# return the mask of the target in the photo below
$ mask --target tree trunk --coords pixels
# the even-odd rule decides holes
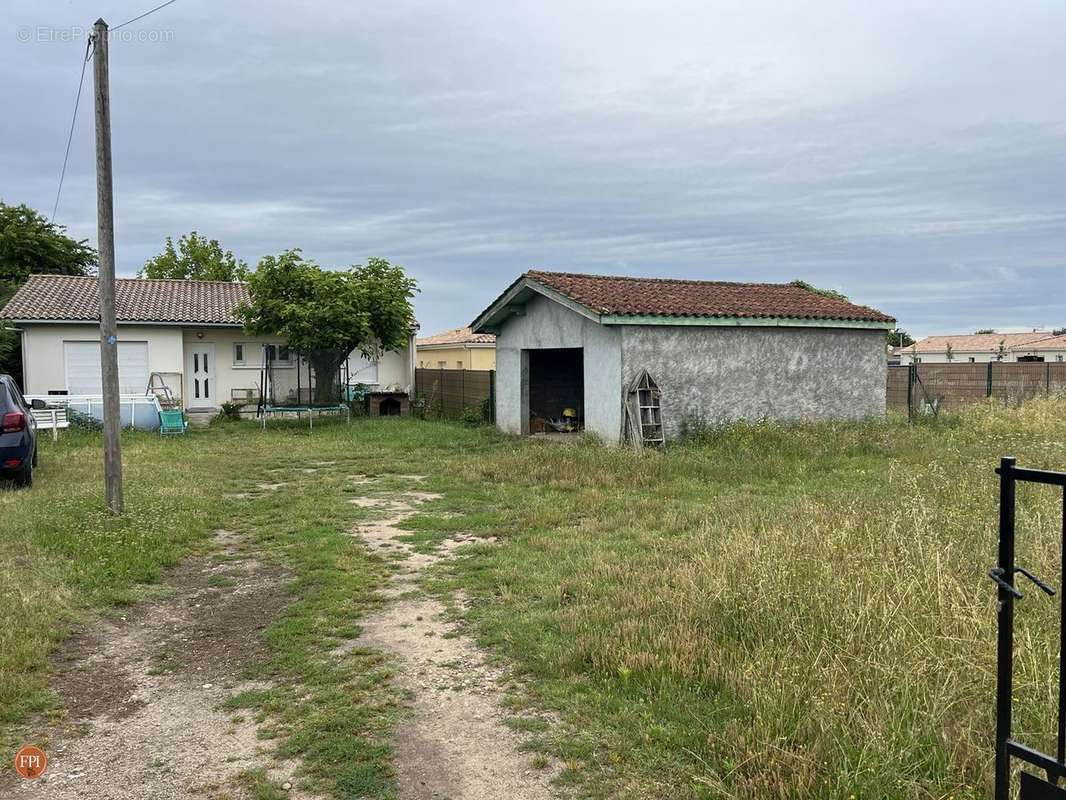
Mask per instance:
[[[314,374],[313,403],[317,405],[337,404],[341,399],[337,382],[337,373],[345,358],[345,354],[332,350],[312,350],[308,355]]]

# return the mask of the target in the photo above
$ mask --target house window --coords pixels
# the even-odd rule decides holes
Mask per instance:
[[[347,370],[349,383],[357,383],[367,385],[373,385],[378,383],[378,361],[367,359],[360,351],[355,351],[348,356]]]
[[[245,366],[245,345],[242,343],[235,343],[234,346],[233,362],[235,366]]]
[[[266,347],[266,356],[269,361],[277,365],[290,365],[292,362],[290,347],[283,345],[268,344]]]
[[[968,361],[970,362],[968,363],[975,363],[976,360],[975,357],[969,357]]]
[[[456,363],[456,368],[459,369],[463,369],[463,361],[459,359]]]
[[[1064,358],[1063,354],[1058,354],[1056,357],[1056,361],[1059,362],[1063,362]]]
[[[437,365],[439,369],[444,369],[448,366],[446,361],[439,361],[438,360]]]

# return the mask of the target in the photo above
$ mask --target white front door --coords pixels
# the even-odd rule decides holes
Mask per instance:
[[[214,374],[214,345],[210,343],[187,343],[186,360],[187,379],[188,391],[186,403],[187,408],[204,408],[216,406],[215,398],[216,388]]]

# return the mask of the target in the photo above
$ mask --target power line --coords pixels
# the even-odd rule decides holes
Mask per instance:
[[[92,56],[90,49],[92,45],[92,36],[87,39],[86,53],[82,63],[81,72],[68,138],[55,201],[51,218],[54,223],[59,203],[69,157],[70,150],[78,112],[83,85],[86,65]]]
[[[156,7],[120,24],[110,28],[110,31],[115,31],[141,19],[177,1],[178,0],[167,0],[167,1]]]
[[[70,159],[70,144],[74,139],[74,130],[78,120],[78,108],[81,104],[81,90],[85,83],[85,65],[94,57],[90,49],[93,45],[93,39],[91,35],[85,45],[85,60],[81,62],[81,75],[78,79],[78,93],[74,99],[74,113],[70,118],[70,130],[67,134],[67,143],[66,150],[63,156],[63,168],[60,172],[60,186],[55,191],[55,203],[52,207],[52,221],[55,222],[55,213],[60,207],[60,197],[63,193],[63,181],[66,177],[66,169],[67,163]],[[116,31],[129,25],[172,4],[179,0],[166,0],[166,2],[156,6],[155,9],[150,9],[144,13],[127,20],[121,25],[117,25],[109,31]]]

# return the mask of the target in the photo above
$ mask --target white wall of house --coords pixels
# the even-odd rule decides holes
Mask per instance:
[[[86,388],[77,384],[87,379],[82,367],[91,350],[99,360],[99,327],[94,325],[51,323],[21,325],[25,384],[24,391],[28,394],[47,394],[51,392],[71,391],[70,384],[75,389]],[[121,387],[134,393],[143,393],[147,383],[147,375],[134,363],[122,363],[129,361],[124,355],[146,350],[148,370],[180,373],[182,369],[183,346],[180,328],[165,326],[118,325],[120,374],[128,385]],[[71,375],[68,384],[68,370],[79,373]],[[143,379],[143,385],[134,388]]]
[[[236,328],[184,328],[183,335],[185,351],[185,397],[187,407],[196,407],[195,386],[192,381],[193,366],[192,352],[209,344],[214,354],[213,376],[217,386],[212,391],[214,406],[224,402],[239,401],[248,396],[249,391],[256,392],[260,384],[264,345],[281,343],[275,338],[250,336]],[[387,352],[375,366],[356,351],[350,356],[350,383],[362,383],[375,387],[398,386],[404,391],[410,391],[413,377],[408,348],[400,352]],[[291,392],[294,397],[298,384],[306,390],[307,384],[307,365],[305,361],[298,364],[301,371],[298,381],[296,358],[294,353],[289,364],[275,361],[273,366],[274,396],[277,402],[284,402]],[[238,362],[238,353],[244,358]]]
[[[280,341],[274,338],[247,336],[241,328],[206,327],[188,327],[181,329],[184,353],[182,372],[184,405],[188,408],[214,408],[225,402],[245,402],[258,397],[261,375],[263,345],[271,344],[278,345]],[[275,380],[277,388],[287,387],[286,380],[290,377],[295,386],[295,366],[275,366]],[[194,367],[199,369],[201,375],[209,380],[205,399],[203,388],[195,386]],[[209,356],[209,368],[204,375],[201,363],[194,363],[194,354],[201,356],[205,353]],[[241,346],[242,362],[236,360],[238,342]]]
[[[256,396],[260,385],[263,345],[281,343],[273,338],[248,336],[238,327],[196,327],[120,324],[118,328],[121,387],[123,393],[144,394],[150,372],[163,373],[167,383],[187,408],[214,408],[222,403]],[[48,323],[22,323],[21,327],[26,394],[43,394],[65,392],[72,394],[99,394],[99,327],[91,324]],[[398,352],[388,352],[374,365],[355,352],[351,358],[351,382],[410,391],[413,383],[413,346]],[[275,365],[276,395],[280,401],[296,383],[295,358],[291,366]],[[197,386],[193,383],[194,365],[199,377],[208,381]],[[208,354],[207,371],[203,372],[203,353]],[[306,384],[306,371],[300,378]]]
[[[1042,357],[1044,361],[1053,363],[1066,362],[1066,349],[1052,350],[1041,350],[1037,349],[1027,350],[1020,348],[1015,351],[1015,360],[1027,356],[1033,356]]]
[[[945,351],[937,352],[918,352],[919,364],[944,363],[962,364],[969,363],[986,363],[992,361],[1017,362],[1019,357],[1030,356],[1042,357],[1045,362],[1059,362],[1066,361],[1066,350],[1045,351],[1017,348],[1005,353],[1003,359],[998,359],[996,354],[988,351],[973,352],[953,351],[950,361]],[[914,354],[909,350],[905,349],[901,355],[901,365],[907,365],[914,362]]]
[[[377,371],[377,388],[383,389],[395,387],[400,391],[409,393],[413,391],[416,347],[414,334],[409,337],[407,346],[402,350],[385,353],[378,364]],[[362,356],[357,352],[352,354],[352,383],[371,383],[361,379],[357,373],[356,360]]]

